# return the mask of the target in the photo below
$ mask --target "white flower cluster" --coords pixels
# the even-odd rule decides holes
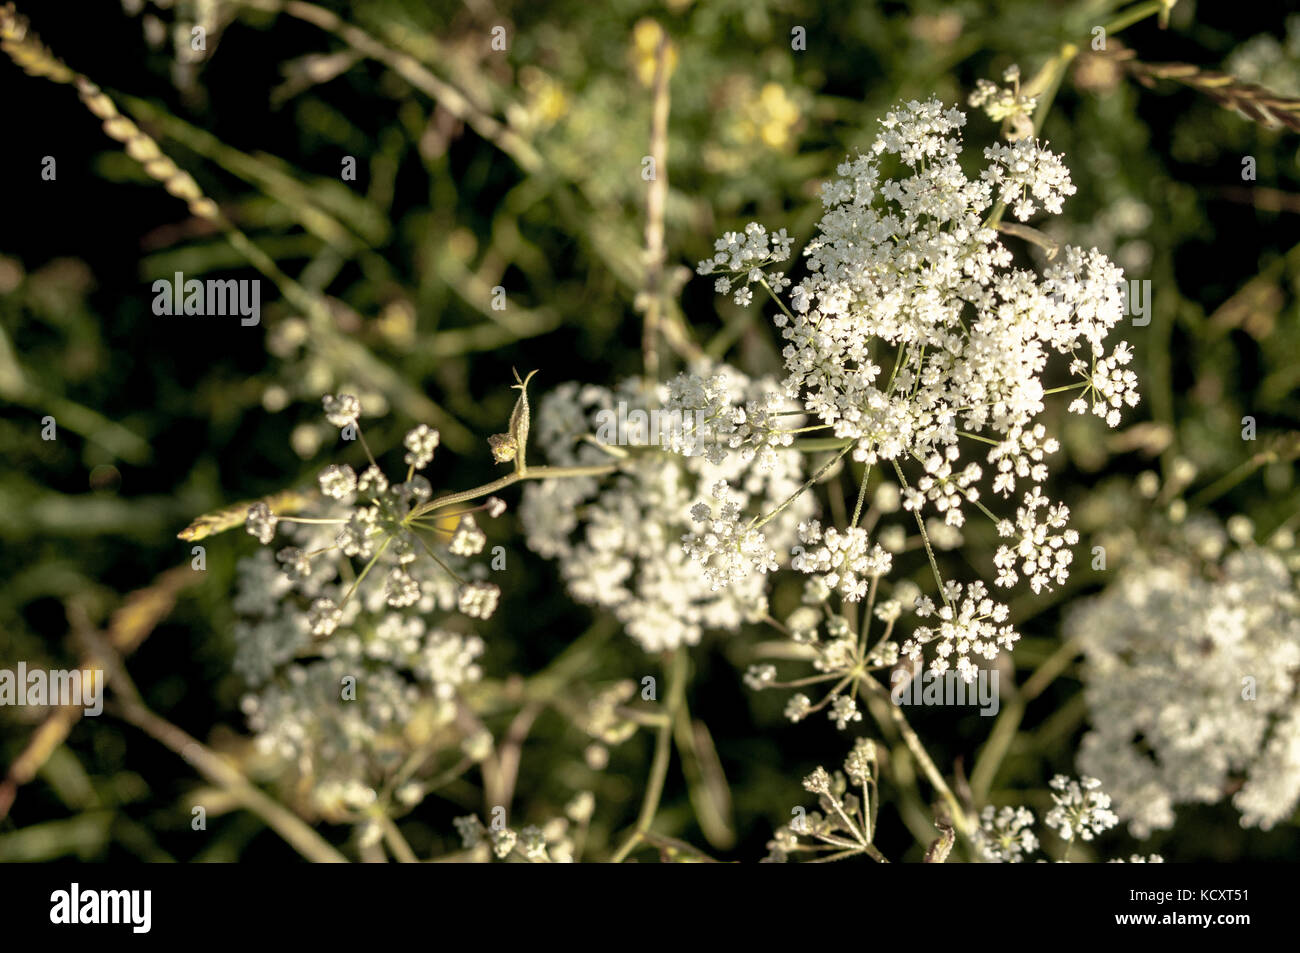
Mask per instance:
[[[841,164],[838,178],[823,185],[824,214],[816,237],[805,250],[811,275],[793,289],[793,317],[776,316],[786,340],[787,394],[807,394],[806,406],[842,436],[856,439],[858,460],[924,458],[958,444],[961,432],[995,433],[999,443],[1017,441],[1043,407],[1042,374],[1052,351],[1074,357],[1085,342],[1097,361],[1104,337],[1122,319],[1121,273],[1100,252],[1070,248],[1039,280],[1032,272],[1013,268],[1011,255],[982,217],[992,206],[994,182],[1005,190],[1011,184],[1056,211],[1060,196],[1072,190],[1058,159],[1026,141],[994,149],[1035,149],[1034,160],[999,152],[982,179],[971,181],[960,167],[958,132],[966,116],[935,101],[909,103],[888,114],[870,153]],[[881,179],[881,157],[896,155],[911,173],[901,179]]]
[[[359,400],[356,396],[347,394],[326,395],[322,400],[327,421],[340,429],[358,424],[361,408]]]
[[[1000,810],[991,805],[984,807],[980,817],[980,826],[975,833],[976,846],[985,860],[990,862],[1017,863],[1037,850],[1039,842],[1032,829],[1035,819],[1034,814],[1028,808],[1004,806]]]
[[[970,656],[996,659],[1000,647],[1010,650],[1019,637],[1010,624],[1005,624],[1010,614],[1006,605],[991,600],[983,583],[977,581],[966,585],[949,580],[945,585],[943,606],[936,608],[931,597],[923,596],[916,601],[916,615],[921,618],[937,617],[937,626],[918,626],[900,648],[903,654],[915,661],[921,659],[923,646],[934,642],[937,647],[937,655],[930,668],[941,675],[952,667],[951,656],[956,653],[955,669],[967,683],[973,681],[979,670]]]
[[[968,97],[968,106],[980,108],[995,121],[1013,120],[1013,127],[1008,134],[1010,138],[1022,138],[1028,121],[1028,131],[1032,133],[1032,116],[1037,104],[1037,98],[1022,94],[1019,87],[1020,72],[1018,66],[1013,65],[1004,72],[1004,80],[1012,85],[1005,89],[986,79],[977,79],[975,91]]]
[[[1116,826],[1120,820],[1111,809],[1111,797],[1101,789],[1101,782],[1095,778],[1083,777],[1077,780],[1057,774],[1049,782],[1053,805],[1044,818],[1047,827],[1054,830],[1066,844],[1061,861],[1067,860],[1076,840],[1091,841],[1097,835]],[[1029,808],[1005,806],[999,809],[989,805],[981,813],[979,826],[974,833],[975,847],[984,861],[998,863],[1018,863],[1037,850],[1041,844],[1033,831],[1035,816]],[[1164,859],[1155,853],[1146,857],[1133,854],[1128,863],[1161,863]],[[1112,859],[1109,863],[1124,863],[1124,859]]]
[[[1062,504],[1052,504],[1035,485],[1031,492],[1025,494],[1023,507],[1018,508],[1015,523],[1005,519],[998,523],[999,536],[1020,538],[1015,548],[1004,545],[998,548],[994,561],[999,570],[998,585],[1014,585],[1018,579],[1016,571],[1017,560],[1021,561],[1020,570],[1029,579],[1032,590],[1037,594],[1052,581],[1064,584],[1073,558],[1071,547],[1079,541],[1079,533],[1075,530],[1066,528],[1070,510]],[[1045,510],[1040,518],[1039,509]]]
[[[456,818],[453,822],[464,849],[473,861],[488,862],[494,858],[499,861],[521,863],[574,863],[574,842],[568,818],[556,818],[544,826],[529,825],[517,830],[507,826],[486,827],[475,814]],[[570,814],[576,809],[576,803],[570,806]]]
[[[823,767],[817,768],[803,780],[803,789],[817,796],[820,811],[805,812],[802,808],[796,808],[794,821],[776,831],[767,846],[769,852],[764,862],[785,863],[792,855],[801,853],[822,854],[821,860],[836,860],[864,854],[879,862],[885,860],[873,844],[876,826],[878,758],[875,742],[867,738],[858,738],[844,761],[843,772],[830,773]],[[849,790],[851,785],[860,789],[860,796]]]
[[[469,511],[461,511],[454,529],[445,528],[436,513],[421,521],[414,509],[432,497],[430,481],[414,472],[430,464],[439,441],[439,432],[421,424],[405,436],[407,480],[393,484],[373,461],[359,476],[350,465],[328,465],[317,475],[322,496],[340,505],[326,513],[306,512],[289,517],[276,516],[262,501],[249,508],[245,529],[264,545],[272,542],[280,522],[335,526],[332,539],[312,548],[288,547],[277,554],[287,573],[298,580],[314,575],[323,564],[328,577],[336,571],[334,562],[356,558],[367,562],[359,577],[383,574],[387,604],[399,608],[417,604],[422,598],[421,577],[412,567],[424,552],[431,555],[435,563],[445,568],[421,533],[434,534],[433,542],[453,556],[471,556],[481,551],[487,539]],[[493,615],[499,599],[500,587],[480,580],[468,581],[458,576],[460,612],[483,620]],[[359,401],[351,395],[328,395],[322,400],[328,421],[341,428],[358,428]],[[341,603],[327,596],[319,596],[309,612],[312,635],[329,636],[339,625]],[[500,500],[492,498],[477,508],[498,516],[504,508]]]
[[[842,532],[833,527],[823,530],[819,521],[813,520],[799,524],[798,530],[801,546],[795,546],[796,554],[791,563],[795,570],[812,575],[820,588],[828,592],[838,592],[845,601],[857,602],[866,597],[869,579],[886,575],[892,567],[892,556],[880,546],[869,541],[866,530],[855,526]]]
[[[262,550],[239,561],[234,608],[241,617],[235,628],[235,669],[249,688],[241,703],[259,748],[307,784],[317,810],[340,817],[348,810],[360,810],[420,742],[454,725],[456,691],[481,677],[478,661],[485,647],[476,635],[435,626],[428,617],[455,610],[456,583],[435,568],[411,567],[421,584],[421,599],[402,609],[393,608],[379,576],[365,579],[350,599],[343,598],[351,582],[340,578],[335,567],[318,564],[310,575],[294,578],[277,568],[270,551]],[[328,532],[316,525],[296,525],[289,531],[294,542],[307,549],[328,541]],[[319,604],[332,606],[328,638],[319,638]],[[337,797],[344,786],[348,796]]]
[[[467,558],[481,551],[486,538],[470,512],[417,518],[413,508],[432,497],[428,479],[412,473],[406,481],[392,484],[374,463],[359,474],[349,465],[330,465],[319,473],[320,496],[290,514],[276,515],[265,502],[250,507],[246,528],[265,545],[279,535],[285,544],[276,554],[264,549],[238,563],[234,667],[250,690],[241,702],[260,749],[296,774],[312,796],[316,809],[339,819],[364,810],[412,751],[438,733],[455,744],[456,698],[462,687],[479,679],[484,643],[452,616],[443,628],[434,617],[455,612],[486,619],[496,606],[499,588],[481,579],[486,567],[467,565]],[[408,466],[427,465],[437,444],[437,431],[419,427],[407,436]],[[354,396],[325,397],[326,416],[335,426],[358,428],[359,403]],[[495,498],[477,508],[498,516],[504,506]]]
[[[1061,838],[1070,841],[1080,838],[1086,842],[1118,824],[1119,819],[1111,809],[1111,797],[1101,790],[1101,781],[1095,778],[1084,777],[1076,781],[1063,775],[1056,775],[1051,780],[1053,806],[1045,818],[1046,825],[1058,832]]]
[[[1229,552],[1227,534],[1213,521],[1195,520],[1179,530],[1176,545],[1147,553],[1119,571],[1107,591],[1076,609],[1066,619],[1066,634],[1079,640],[1085,655],[1084,678],[1092,728],[1082,741],[1078,765],[1103,780],[1114,797],[1117,811],[1137,837],[1174,825],[1174,807],[1181,803],[1216,803],[1231,795],[1243,825],[1269,828],[1293,815],[1300,797],[1300,596],[1281,556],[1252,544]]]
[[[779,569],[779,563],[764,533],[754,528],[756,520],[748,517],[745,512],[746,496],[733,491],[725,480],[717,480],[710,488],[711,501],[696,502],[689,511],[691,519],[700,526],[682,537],[686,553],[701,566],[704,575],[714,591],[750,578],[756,571],[761,574]]]
[[[705,456],[712,464],[721,464],[733,449],[746,461],[756,456],[759,468],[767,469],[775,465],[777,452],[793,443],[795,431],[805,419],[801,413],[791,414],[780,409],[784,401],[778,389],[755,389],[745,378],[726,368],[706,374],[682,373],[669,382],[666,406],[672,420],[680,420],[682,425],[671,428],[663,444],[666,448],[687,456]],[[786,426],[781,426],[778,416],[784,419]]]
[[[754,691],[815,685],[830,686],[816,703],[804,691],[790,695],[784,710],[785,717],[797,724],[822,709],[840,731],[863,719],[855,695],[871,690],[873,680],[869,673],[891,668],[899,661],[899,644],[891,639],[894,625],[901,615],[904,601],[915,602],[917,587],[908,580],[894,585],[891,599],[877,600],[880,576],[871,576],[868,600],[875,610],[862,618],[862,632],[855,632],[852,626],[858,624],[855,612],[852,625],[844,614],[834,614],[825,604],[829,591],[821,577],[813,576],[805,586],[805,603],[787,617],[783,629],[787,640],[776,647],[774,657],[807,661],[818,674],[788,682],[778,681],[775,664],[751,664],[743,681]],[[884,623],[883,631],[872,639],[873,618]],[[819,634],[824,623],[825,638]]]
[[[985,170],[972,180],[960,166],[963,113],[933,100],[901,104],[880,120],[881,130],[868,152],[843,163],[821,190],[825,212],[805,252],[809,273],[773,318],[785,340],[782,400],[770,396],[733,423],[732,446],[770,446],[795,432],[826,428],[865,465],[887,464],[899,479],[901,504],[921,524],[927,550],[964,527],[968,504],[990,517],[1007,542],[994,556],[995,584],[1008,588],[1024,578],[1035,593],[1067,579],[1078,534],[1068,527],[1069,509],[1042,492],[1050,473],[1046,459],[1060,448],[1038,419],[1051,392],[1075,391],[1072,412],[1091,411],[1116,427],[1122,407],[1138,403],[1128,344],[1105,351],[1105,340],[1123,317],[1122,272],[1099,251],[1065,246],[1041,274],[1015,266],[994,225],[1003,202],[1023,221],[1041,209],[1055,214],[1074,189],[1063,162],[1023,130],[985,151]],[[936,672],[955,666],[969,680],[976,674],[971,655],[990,659],[1017,640],[1004,606],[989,599],[983,582],[957,587],[938,579],[943,601],[937,629],[919,628],[903,650],[915,659],[929,642],[937,644]],[[776,568],[755,524],[738,521],[730,487],[716,487],[696,513],[705,526],[690,543],[711,566],[711,582],[729,584]],[[810,525],[793,567],[820,577],[820,586],[852,602],[864,597],[867,579],[890,570],[889,546],[873,545],[858,527],[825,531]],[[700,273],[726,271],[759,282],[769,251],[767,230],[752,223],[744,235],[725,235],[714,258],[700,263]],[[999,118],[1027,120],[1034,103],[1019,93],[1017,70],[1009,94],[981,86],[974,100]],[[680,406],[705,409],[710,420],[723,420],[712,382],[687,380],[673,384]],[[982,500],[984,486],[1004,498],[1019,492],[1023,501],[1014,520],[995,515]],[[780,431],[771,423],[784,401],[819,424]],[[1043,382],[1053,356],[1076,382],[1052,387]]]
[[[1145,856],[1137,854],[1132,854],[1127,860],[1120,858],[1115,858],[1107,861],[1107,863],[1163,863],[1164,860],[1162,856],[1155,854]]]
[[[404,459],[407,464],[415,469],[422,469],[432,462],[435,450],[440,444],[440,435],[438,431],[422,424],[408,433],[404,439],[404,445],[407,449]]]
[[[1076,188],[1071,182],[1069,172],[1058,155],[1051,152],[1032,139],[1024,138],[1005,144],[1001,143],[985,148],[984,155],[991,163],[982,174],[982,178],[997,189],[998,199],[1009,206],[1017,219],[1025,222],[1041,208],[1053,214],[1061,214],[1064,197],[1075,194]]]
[[[619,473],[609,478],[582,477],[534,482],[525,488],[520,514],[530,547],[557,561],[573,598],[610,609],[646,651],[655,652],[698,642],[704,629],[732,630],[767,613],[760,569],[774,564],[773,549],[786,550],[794,542],[797,523],[811,514],[812,500],[805,494],[759,529],[754,518],[776,508],[800,488],[803,458],[791,449],[762,454],[678,455],[670,447],[637,445],[639,435],[614,411],[619,403],[641,411],[666,408],[670,390],[661,385],[648,401],[639,380],[628,380],[614,390],[568,382],[542,398],[531,425],[534,442],[552,465],[589,465],[621,460]],[[774,390],[770,383],[753,382],[731,368],[703,368],[699,378],[723,374],[741,406]],[[606,450],[594,438],[601,421],[620,420]]]
[[[716,255],[712,258],[699,262],[697,272],[702,275],[717,274],[714,290],[718,293],[730,293],[738,281],[740,286],[733,291],[736,305],[747,306],[752,302],[753,294],[749,284],[765,281],[774,293],[779,293],[790,285],[789,280],[780,272],[766,273],[765,269],[772,265],[789,259],[792,241],[783,229],[771,234],[759,223],[750,223],[746,228],[744,234],[729,232],[715,242]]]
[[[1126,342],[1120,342],[1108,357],[1097,360],[1091,372],[1087,372],[1085,362],[1077,357],[1071,364],[1071,372],[1087,376],[1087,383],[1083,395],[1072,401],[1069,409],[1073,413],[1084,413],[1090,408],[1094,415],[1104,418],[1110,427],[1117,426],[1121,418],[1121,409],[1124,405],[1136,406],[1139,401],[1137,388],[1138,380],[1135,372],[1125,367],[1132,359],[1133,354]]]
[[[1075,194],[1076,189],[1061,159],[1038,143],[1034,137],[1033,114],[1037,98],[1024,95],[1020,90],[1018,66],[1011,66],[1003,76],[1012,87],[1004,89],[984,79],[977,81],[975,92],[967,99],[970,106],[980,108],[992,119],[1006,123],[1007,144],[996,144],[985,149],[984,155],[991,163],[981,174],[981,178],[996,188],[999,201],[1010,207],[1016,218],[1023,222],[1037,213],[1039,205],[1052,214],[1061,214],[1063,197]]]

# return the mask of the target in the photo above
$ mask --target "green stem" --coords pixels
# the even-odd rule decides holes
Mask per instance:
[[[1189,502],[1192,508],[1201,508],[1212,502],[1231,490],[1262,467],[1278,461],[1281,457],[1274,449],[1258,452],[1195,495]]]
[[[618,464],[595,465],[563,467],[553,466],[530,467],[523,473],[516,472],[486,484],[467,490],[445,495],[416,507],[409,513],[409,518],[414,519],[436,509],[488,495],[522,480],[606,475],[617,471]]]
[[[391,543],[394,537],[389,536],[366,565],[363,570],[353,583],[339,606],[340,609],[346,606],[364,579],[386,550]]]
[[[772,299],[780,308],[792,323],[796,321],[795,316],[785,304],[770,287],[766,280],[766,276],[760,279],[760,283]]]
[[[671,753],[673,723],[684,700],[689,659],[684,648],[679,648],[672,653],[667,672],[668,686],[668,716],[657,730],[654,755],[650,774],[635,828],[612,858],[612,863],[621,863],[649,832],[661,800]]]
[[[1078,644],[1068,640],[1036,669],[1020,690],[1001,712],[983,749],[977,757],[970,781],[974,801],[977,805],[985,800],[999,769],[1015,738],[1028,704],[1040,695],[1069,665],[1079,652]]]
[[[402,863],[419,863],[418,858],[392,819],[385,815],[379,819],[383,832],[384,838],[395,858]]]
[[[157,715],[133,698],[120,699],[118,711],[123,719],[152,737],[193,765],[200,775],[221,787],[246,809],[255,814],[306,859],[316,862],[333,863],[346,863],[347,859],[296,815],[252,785],[243,774],[225,759],[176,726]]]
[[[858,526],[863,507],[868,483],[872,467],[867,465],[860,486],[852,518],[849,524],[850,528]]]
[[[1043,68],[1032,85],[1036,87],[1038,101],[1033,119],[1034,135],[1040,134],[1069,65],[1079,54],[1079,47],[1073,43],[1065,43]],[[1102,28],[1107,37],[1173,5],[1169,0],[1147,0],[1123,11]],[[1005,211],[1005,203],[998,200],[984,226],[996,229]]]
[[[942,599],[947,605],[948,599],[943,580],[938,567],[936,558],[921,516],[920,507],[913,512],[931,567],[937,585]],[[910,488],[897,462],[893,461],[893,465],[896,473],[904,489]]]
[[[856,442],[854,438],[810,438],[794,441],[793,448],[800,452],[821,452],[846,448],[851,446]]]
[[[864,695],[868,689],[884,697],[892,723],[934,789],[948,807],[954,827],[970,842],[972,835],[965,811],[929,755],[919,737],[906,718],[900,705],[895,704],[881,684],[869,675],[859,688]]]
[[[1147,2],[1138,3],[1118,14],[1115,18],[1103,27],[1107,35],[1116,33],[1154,14],[1160,13],[1166,7],[1171,8],[1176,4],[1170,0],[1147,0]]]
[[[761,517],[756,517],[749,529],[759,529],[782,512],[819,479],[839,460],[849,451],[851,445],[843,448],[840,453],[830,459],[797,490],[771,512]]]

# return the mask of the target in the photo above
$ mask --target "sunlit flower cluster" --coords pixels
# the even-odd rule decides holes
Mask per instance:
[[[901,507],[918,522],[927,551],[942,543],[933,520],[956,532],[974,510],[991,519],[1006,543],[995,554],[990,581],[1006,588],[1024,579],[1035,593],[1067,581],[1079,533],[1068,526],[1069,508],[1045,495],[1049,458],[1060,446],[1038,419],[1051,393],[1075,391],[1072,411],[1094,413],[1115,427],[1123,407],[1137,404],[1136,375],[1127,368],[1133,353],[1124,341],[1107,353],[1105,341],[1125,314],[1121,271],[1096,249],[1060,248],[1041,275],[1015,265],[997,225],[1004,206],[1023,222],[1042,209],[1055,215],[1075,188],[1061,159],[1023,131],[985,150],[986,168],[970,179],[960,163],[965,114],[932,101],[902,103],[882,118],[880,133],[867,152],[844,162],[821,190],[825,213],[804,252],[809,274],[792,288],[788,307],[777,293],[785,275],[767,283],[780,309],[773,318],[785,339],[783,401],[769,396],[742,420],[760,420],[758,440],[737,423],[735,446],[789,443],[771,430],[780,413],[805,413],[814,425],[786,427],[792,433],[827,432],[868,471],[886,466],[901,484]],[[941,579],[935,566],[935,583],[944,606],[918,602],[919,615],[936,614],[938,626],[917,628],[902,650],[912,658],[933,643],[936,672],[954,666],[968,681],[975,676],[974,656],[990,660],[1017,640],[1005,606],[990,599],[984,581],[959,584]],[[856,525],[828,528],[807,524],[790,564],[848,603],[864,598],[868,579],[891,571],[890,549]],[[714,486],[694,515],[705,525],[687,544],[707,557],[712,585],[731,585],[784,564],[757,534],[763,525],[740,521],[731,487]],[[746,283],[762,282],[770,253],[767,229],[752,223],[744,235],[725,235],[714,258],[700,263],[701,274],[745,275]],[[1034,107],[1013,70],[1010,92],[981,87],[974,100],[998,118],[1025,118]],[[685,378],[673,390],[719,419],[707,382]],[[984,501],[989,496],[1021,497],[1014,519],[996,515]],[[1075,380],[1055,387],[1045,383],[1054,366]]]

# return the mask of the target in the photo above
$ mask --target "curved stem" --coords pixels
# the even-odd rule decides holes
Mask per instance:
[[[297,816],[247,781],[244,775],[225,760],[178,727],[157,715],[136,700],[120,698],[116,708],[120,717],[155,739],[194,766],[198,773],[224,789],[246,809],[254,813],[306,859],[316,862],[333,863],[346,863],[347,859]]]
[[[661,800],[671,753],[673,723],[684,699],[688,660],[685,648],[679,648],[673,652],[667,671],[668,687],[668,708],[667,717],[657,730],[654,756],[646,789],[636,825],[633,831],[610,860],[614,863],[621,863],[649,832]]]
[[[806,491],[849,451],[851,445],[843,448],[840,453],[831,458],[796,491],[772,511],[760,517],[756,517],[750,524],[749,529],[758,529],[765,525],[782,512],[800,496]]]
[[[918,507],[913,512],[940,594],[944,603],[948,604],[948,597],[944,582],[940,573],[931,543]],[[893,461],[895,471],[904,489],[911,489],[898,463]]]
[[[409,518],[414,519],[436,509],[488,495],[522,480],[606,475],[618,471],[618,464],[606,464],[602,465],[574,466],[567,467],[551,466],[530,467],[523,472],[515,472],[491,482],[467,490],[445,495],[420,505],[411,510]]]
[[[972,835],[965,811],[929,755],[919,737],[906,718],[900,706],[894,703],[882,685],[869,675],[862,684],[862,690],[870,689],[875,692],[885,694],[892,722],[934,789],[948,806],[954,827],[970,842]]]

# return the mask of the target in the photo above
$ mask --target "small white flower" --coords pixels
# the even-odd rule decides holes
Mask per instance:
[[[483,842],[487,833],[486,829],[477,816],[473,815],[454,818],[453,824],[461,838],[463,849],[470,850]]]
[[[255,537],[263,544],[269,544],[275,535],[278,518],[265,502],[258,502],[249,508],[245,524],[247,532]]]
[[[408,451],[403,458],[406,463],[418,470],[424,468],[432,461],[435,449],[440,445],[440,432],[422,424],[406,434],[404,444]]]
[[[839,694],[833,700],[828,710],[828,715],[839,730],[845,730],[851,722],[862,722],[862,714],[858,709],[854,698],[846,694]]]
[[[1049,784],[1054,790],[1052,798],[1055,805],[1045,818],[1047,826],[1057,830],[1063,839],[1072,840],[1077,836],[1086,841],[1118,824],[1118,817],[1110,810],[1111,798],[1101,790],[1101,782],[1094,778],[1084,777],[1077,781],[1062,775],[1055,775]]]
[[[467,513],[461,516],[449,547],[451,554],[462,556],[472,556],[481,552],[487,540],[486,534],[479,528],[472,515]]]
[[[702,525],[700,529],[683,535],[682,541],[687,554],[702,567],[704,575],[714,592],[755,572],[764,573],[778,569],[777,555],[768,547],[764,534],[751,527],[752,521],[742,516],[740,499],[724,480],[714,484],[712,491],[715,504],[698,503],[691,510],[692,518]]]
[[[1019,639],[1019,635],[1007,621],[1009,613],[1008,607],[989,598],[987,588],[981,581],[965,585],[949,580],[944,587],[944,604],[936,608],[929,596],[917,600],[916,615],[921,618],[937,617],[937,626],[919,626],[901,648],[902,653],[915,661],[921,659],[923,648],[931,643],[935,645],[935,656],[929,665],[932,671],[943,674],[953,667],[967,683],[975,680],[978,671],[972,656],[991,660],[997,657],[1000,649],[1010,650]],[[955,667],[950,658],[955,655]]]
[[[976,844],[985,860],[992,862],[1017,863],[1022,861],[1025,855],[1032,853],[1038,848],[1038,840],[1032,830],[1034,815],[1028,808],[1004,806],[999,810],[990,805],[985,807],[981,815],[980,826],[975,833]]]
[[[348,394],[340,394],[336,396],[330,395],[323,396],[322,401],[326,417],[329,423],[341,429],[351,425],[356,427],[361,410],[359,400],[355,396]]]
[[[1024,222],[1041,207],[1053,214],[1060,214],[1064,198],[1075,193],[1076,189],[1060,156],[1045,149],[1031,138],[1023,138],[1008,144],[996,144],[985,148],[984,155],[993,162],[981,176],[999,189],[999,198],[1012,207],[1016,218]]]
[[[357,480],[357,491],[368,497],[381,496],[389,490],[389,481],[379,468],[372,464],[364,470]]]
[[[792,722],[796,723],[806,718],[813,706],[808,696],[800,692],[792,696],[788,701],[784,711],[784,716]]]
[[[494,830],[489,832],[488,836],[492,844],[493,850],[498,858],[503,859],[512,853],[518,841],[518,834],[507,828],[502,830]]]
[[[421,593],[419,583],[406,571],[399,567],[393,569],[389,574],[386,581],[386,601],[388,605],[399,608],[412,605],[419,601]]]
[[[309,610],[307,618],[312,636],[325,637],[330,635],[337,629],[342,617],[342,612],[332,599],[322,597],[313,601]]]
[[[800,540],[804,544],[803,552],[792,559],[791,567],[801,572],[818,575],[828,590],[837,591],[847,602],[858,602],[866,597],[869,581],[887,574],[892,566],[892,556],[880,546],[869,542],[867,531],[859,527],[854,527],[842,532],[833,527],[822,531],[819,521],[813,520],[799,525]]]
[[[818,767],[808,776],[804,779],[803,784],[804,788],[811,793],[818,794],[830,794],[831,780],[827,771],[822,767]]]
[[[277,560],[283,564],[284,570],[290,577],[296,580],[301,580],[311,576],[312,569],[310,557],[302,550],[296,547],[287,547],[277,552]]]
[[[463,586],[460,591],[458,599],[459,610],[467,616],[483,619],[489,618],[496,610],[500,595],[500,589],[496,585],[484,582],[473,582]]]
[[[322,493],[326,496],[339,501],[347,499],[356,491],[358,483],[356,474],[350,466],[344,465],[331,465],[322,470],[318,478]]]

